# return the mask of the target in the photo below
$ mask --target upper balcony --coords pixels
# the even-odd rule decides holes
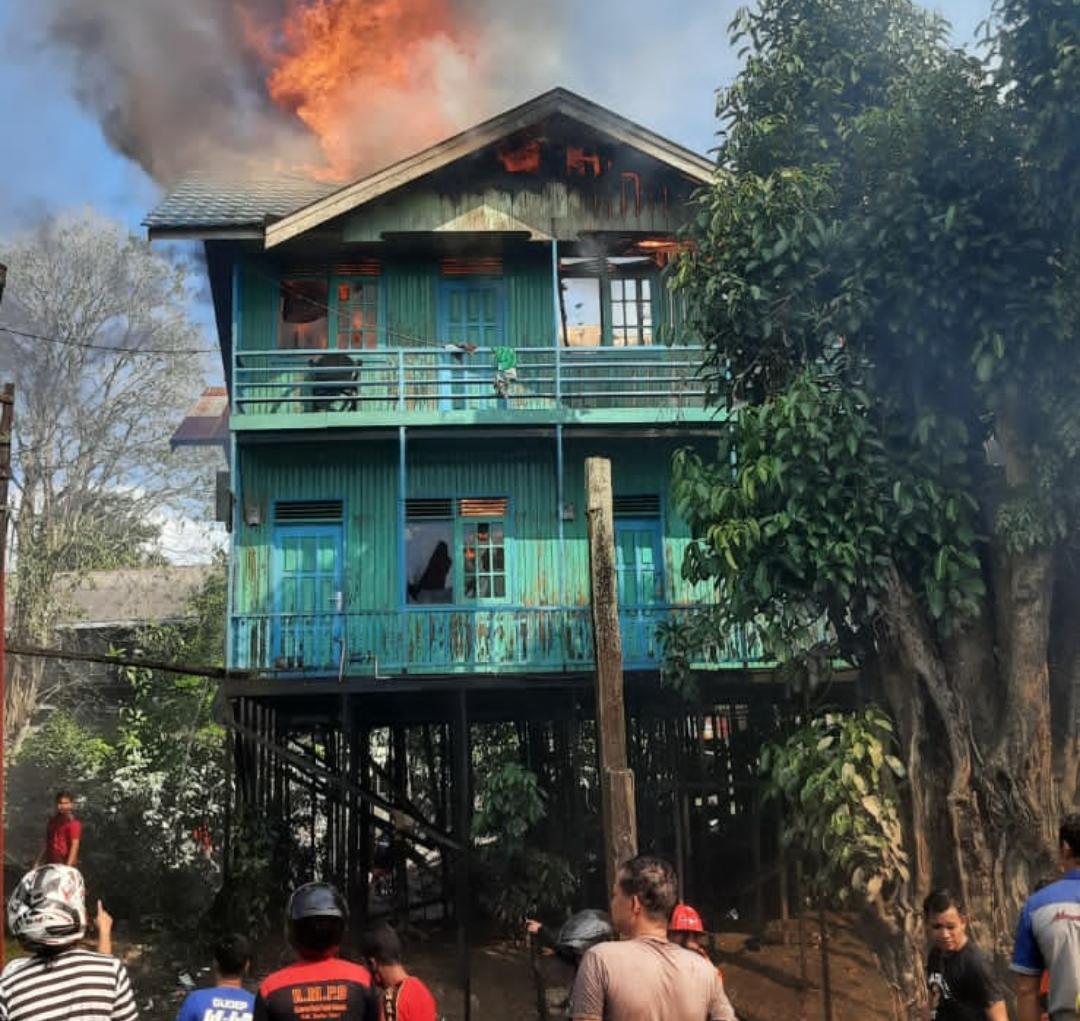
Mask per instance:
[[[233,357],[232,428],[244,431],[441,425],[652,424],[710,421],[716,412],[706,406],[707,386],[701,375],[701,348],[680,346],[486,348],[451,344],[416,348],[280,349],[236,352]]]

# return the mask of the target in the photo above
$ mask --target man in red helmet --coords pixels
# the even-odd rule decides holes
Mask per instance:
[[[700,915],[693,907],[684,903],[677,903],[673,911],[668,926],[668,936],[671,941],[685,948],[694,951],[709,960],[708,952],[704,944],[705,929]]]
[[[289,942],[299,957],[298,962],[272,973],[260,986],[254,1007],[254,1021],[378,1021],[379,1003],[372,989],[372,976],[365,967],[345,961],[338,956],[348,916],[345,900],[334,886],[324,883],[308,883],[293,891],[286,909],[286,929]]]

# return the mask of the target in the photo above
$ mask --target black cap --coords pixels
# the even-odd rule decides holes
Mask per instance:
[[[312,882],[301,886],[294,891],[289,900],[286,911],[286,920],[292,922],[312,918],[336,918],[344,920],[348,918],[348,909],[344,899],[336,887],[328,883]]]

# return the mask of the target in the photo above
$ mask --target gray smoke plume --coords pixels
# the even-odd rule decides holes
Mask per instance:
[[[195,170],[230,174],[254,166],[263,171],[317,166],[325,161],[316,139],[294,114],[276,107],[268,96],[266,54],[253,44],[249,25],[260,26],[272,41],[289,8],[311,0],[38,0],[33,13],[42,41],[66,58],[76,98],[99,120],[109,143],[166,185]],[[447,128],[460,129],[557,83],[562,33],[570,11],[570,0],[538,5],[525,0],[450,0],[455,13],[475,32],[474,60],[465,65],[448,57],[434,95],[376,94],[361,89],[346,97],[356,112],[355,145],[350,138],[346,155],[354,171],[373,169],[437,138],[419,138],[418,103],[437,104]]]

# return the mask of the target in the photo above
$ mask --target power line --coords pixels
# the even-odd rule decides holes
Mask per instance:
[[[185,349],[150,348],[132,348],[47,336],[26,331],[0,324],[0,332],[28,339],[85,349],[107,351],[135,355],[198,355],[219,353],[217,348]]]

